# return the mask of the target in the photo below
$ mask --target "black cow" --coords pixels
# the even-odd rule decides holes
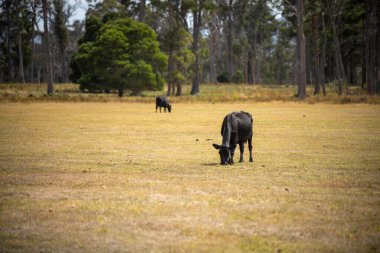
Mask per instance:
[[[237,143],[239,144],[240,150],[240,158],[239,162],[243,162],[244,143],[248,141],[248,145],[250,154],[249,162],[253,162],[252,153],[252,131],[253,119],[252,115],[246,112],[240,111],[242,112],[234,112],[229,114],[224,118],[221,130],[221,135],[223,136],[222,145],[213,144],[214,147],[219,150],[222,165],[233,164],[234,162],[233,158]]]
[[[171,110],[171,105],[168,100],[168,99],[163,96],[157,96],[156,99],[156,114],[157,112],[158,106],[160,109],[160,114],[161,112],[161,107],[164,107],[164,112],[166,112],[166,109],[167,107],[170,114]]]

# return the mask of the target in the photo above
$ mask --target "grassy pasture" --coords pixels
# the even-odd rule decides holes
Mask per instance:
[[[269,103],[175,103],[171,114],[155,113],[153,103],[0,103],[0,252],[380,252],[380,106],[364,104],[341,105],[273,102]],[[218,154],[211,146],[212,142],[221,143],[220,128],[223,117],[234,110],[244,110],[254,114],[254,163],[248,163],[248,154],[246,150],[244,163],[237,163],[231,166],[220,166]]]

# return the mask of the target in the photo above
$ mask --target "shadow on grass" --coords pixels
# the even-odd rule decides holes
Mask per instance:
[[[200,165],[205,166],[217,166],[221,164],[217,163],[203,163]]]

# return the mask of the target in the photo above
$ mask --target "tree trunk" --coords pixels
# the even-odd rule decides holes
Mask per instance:
[[[174,74],[174,64],[173,53],[171,50],[168,55],[168,79],[167,77],[168,85],[167,96],[170,96],[172,92],[172,86],[174,86],[173,82]]]
[[[7,29],[7,53],[8,71],[8,82],[12,82],[13,76],[12,56],[11,51],[12,51],[11,46],[11,25],[10,16],[11,2],[12,1],[8,0],[6,2],[6,11]]]
[[[233,75],[232,64],[232,19],[233,5],[232,7],[233,0],[229,0],[228,11],[227,30],[227,56],[226,61],[227,59],[226,65],[227,69],[226,70],[229,76],[228,78],[231,79],[232,75]]]
[[[62,83],[67,81],[67,77],[66,68],[65,53],[67,45],[68,38],[67,31],[64,10],[64,5],[63,0],[54,0],[55,13],[54,22],[54,31],[58,41],[57,42],[59,50],[59,57],[57,67],[58,71],[56,73],[56,77],[55,79]]]
[[[375,70],[376,93],[379,94],[380,94],[380,31],[378,28],[376,32],[375,47],[375,53],[376,59],[375,66],[376,72]],[[377,11],[376,16],[376,22],[375,27],[380,27],[380,1],[377,1],[377,5],[376,7]]]
[[[365,46],[365,49],[363,53],[362,60],[362,74],[361,72],[362,76],[361,87],[364,91],[365,88],[365,85],[367,81],[366,78],[367,73],[366,69],[367,63],[367,51]],[[365,45],[366,47],[366,42]]]
[[[333,32],[334,48],[335,63],[335,67],[336,77],[338,81],[338,95],[342,95],[343,89],[342,91],[342,86],[343,76],[342,72],[341,56],[340,43],[338,38],[336,24],[335,19],[331,19],[331,23]]]
[[[31,37],[31,59],[30,76],[30,82],[34,83],[34,76],[35,68],[34,70],[35,64],[34,59],[35,49],[35,45],[34,41],[35,35],[35,28],[36,12],[36,5],[35,1],[33,1],[32,6],[32,25],[31,30],[32,28]]]
[[[25,83],[24,69],[23,56],[22,42],[22,38],[21,33],[22,33],[21,29],[20,20],[18,22],[18,45],[19,63],[19,79],[21,83]]]
[[[61,51],[60,54],[61,75],[61,81],[62,83],[66,83],[67,81],[66,69],[65,56],[64,51]]]
[[[376,49],[376,44],[378,29],[377,25],[379,25],[378,20],[379,17],[377,17],[378,13],[376,12],[377,6],[376,0],[366,0],[366,26],[365,24],[366,30],[365,42],[366,56],[366,77],[368,92],[370,95],[374,95],[376,93],[378,78],[378,70],[376,70],[376,66],[378,61],[376,61],[376,56],[379,56],[379,52],[380,48],[378,46]]]
[[[254,82],[254,77],[253,70],[254,72],[253,66],[253,62],[251,49],[248,49],[247,58],[246,75],[247,83],[249,84],[253,84]]]
[[[303,24],[303,15],[304,9],[303,0],[297,0],[296,2],[296,6],[297,12],[296,10],[297,26],[297,65],[296,63],[297,69],[297,74],[298,94],[298,98],[302,100],[306,98],[306,59],[305,40]]]
[[[167,96],[169,96],[171,95],[171,88],[172,86],[171,81],[168,81],[167,85],[168,83]]]
[[[256,30],[256,33],[253,40],[254,42],[253,48],[254,58],[254,63],[255,73],[254,71],[255,80],[254,78],[256,84],[261,84],[261,67],[262,53],[263,49],[261,43],[262,45],[262,30],[259,26]]]
[[[279,65],[277,79],[277,83],[278,85],[282,85],[283,83],[284,73],[283,69],[284,55],[281,53],[279,57]]]
[[[217,82],[216,63],[215,61],[216,57],[216,45],[217,35],[216,20],[216,16],[215,14],[212,18],[211,22],[210,37],[210,81],[211,83],[215,83]]]
[[[194,17],[193,26],[193,52],[195,56],[194,73],[194,74],[191,91],[191,95],[195,95],[199,93],[199,87],[200,83],[199,72],[200,59],[199,52],[199,39],[201,23],[201,8],[202,0],[198,1],[197,2],[196,10],[193,11],[193,19]]]
[[[256,67],[255,62],[255,47],[254,43],[251,47],[251,75],[252,84],[255,84],[256,82],[255,77],[256,79],[255,71]]]
[[[350,83],[352,84],[356,84],[354,85],[358,84],[357,73],[357,66],[358,65],[354,64],[352,65],[351,66],[351,75],[350,73],[351,78]],[[351,58],[353,58],[352,56]]]
[[[364,44],[364,49],[362,55],[362,59],[361,83],[361,87],[364,91],[365,88],[366,80],[366,74],[367,56],[366,39],[365,39],[367,35],[367,28],[366,30],[367,19],[368,18],[366,17],[363,22],[363,26],[364,30],[363,32]],[[367,15],[367,2],[365,6],[365,11],[367,17]]]
[[[48,25],[48,4],[47,0],[42,0],[43,8],[43,12],[44,32],[45,47],[46,53],[46,65],[47,76],[46,74],[47,82],[47,92],[50,96],[54,93],[53,83],[52,62],[51,56],[49,36]]]
[[[340,23],[340,18],[342,6],[342,2],[341,1],[340,6],[338,6],[336,1],[334,0],[335,1],[331,1],[329,6],[330,22],[333,34],[334,57],[335,59],[335,69],[336,77],[338,81],[338,95],[342,95],[343,91],[342,86],[342,82],[347,80],[346,79],[346,78],[344,66],[342,58],[341,48],[341,44],[339,39],[338,26],[339,21]]]
[[[315,82],[314,95],[316,95],[320,93],[320,69],[319,48],[318,21],[318,14],[314,14],[312,17],[313,42],[314,46],[314,70]]]
[[[320,63],[320,72],[319,70],[320,77],[320,81],[322,88],[323,95],[326,96],[326,90],[325,86],[326,80],[325,75],[326,57],[326,52],[327,38],[327,34],[325,24],[324,16],[322,13],[322,18],[323,36],[323,42],[321,58]]]
[[[172,85],[172,91],[171,95],[174,96],[175,95],[176,87],[176,80],[173,80]]]
[[[256,62],[255,69],[256,71],[255,76],[256,80],[255,78],[255,83],[257,84],[261,84],[261,49],[260,47],[256,47],[256,59],[255,64]]]
[[[354,51],[353,49],[355,46],[353,41],[348,41],[346,44],[345,50],[346,54],[345,60],[346,66],[346,80],[348,84],[357,84],[356,79],[355,81],[356,73],[356,60],[354,55]]]
[[[176,84],[177,89],[176,96],[181,96],[182,94],[182,85],[180,81],[178,80],[177,79]]]
[[[306,85],[313,83],[312,62],[312,55],[311,48],[309,45],[306,49]],[[306,44],[311,45],[311,36],[306,36],[305,41]]]
[[[248,73],[249,57],[247,52],[247,57],[244,68],[244,81],[247,85],[249,83],[248,80]]]
[[[144,22],[145,18],[145,12],[146,4],[146,0],[140,0],[139,12],[138,17],[138,21],[140,22]]]

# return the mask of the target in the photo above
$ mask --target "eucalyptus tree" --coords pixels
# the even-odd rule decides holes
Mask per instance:
[[[154,24],[159,36],[160,45],[163,50],[168,56],[168,65],[166,77],[168,87],[167,92],[168,97],[171,95],[182,96],[182,84],[188,79],[191,73],[189,69],[195,60],[193,54],[190,50],[192,39],[189,29],[187,20],[187,16],[193,4],[193,1],[179,0],[169,0],[167,1],[152,1],[151,5],[156,11],[156,13],[150,13],[154,16],[161,16],[161,21],[159,25],[156,21]],[[163,9],[165,13],[161,13]]]
[[[312,9],[311,18],[312,41],[314,52],[313,57],[314,55],[314,69],[313,71],[315,79],[314,91],[314,95],[316,95],[320,93],[320,62],[319,33],[319,22],[320,10],[319,1],[317,0],[311,0],[310,3]]]
[[[31,13],[29,9],[28,1],[13,1],[5,0],[0,2],[0,77],[1,81],[13,82],[16,81],[25,83],[26,79],[26,67],[30,61],[30,46],[32,22],[31,21]]]
[[[24,63],[24,59],[23,44],[22,34],[25,33],[23,18],[23,14],[25,17],[26,12],[25,11],[25,6],[23,2],[19,2],[16,6],[17,20],[17,33],[18,49],[19,73],[19,77],[18,81],[22,82],[20,83],[25,83]]]
[[[229,78],[231,78],[233,74],[232,55],[232,35],[233,11],[233,6],[234,0],[227,0],[227,2],[228,2],[226,7],[227,9],[227,22],[226,33],[227,49],[226,47],[227,54],[226,61],[227,59],[226,66],[226,70],[229,76]]]
[[[320,82],[322,86],[323,95],[326,96],[326,90],[325,86],[326,82],[325,72],[326,60],[327,34],[325,22],[325,17],[323,13],[321,15],[323,39],[321,52],[320,61],[320,66],[319,70]]]
[[[218,33],[219,27],[219,23],[217,13],[217,8],[213,8],[212,10],[211,8],[210,14],[208,17],[207,25],[209,33],[208,41],[209,47],[209,78],[211,83],[216,83],[217,81],[217,72],[216,68],[217,54],[217,43],[219,32]]]
[[[145,20],[146,10],[145,12],[146,6],[146,0],[140,0],[139,6],[138,21],[140,22],[144,22]]]
[[[303,24],[304,6],[303,0],[296,0],[296,3],[295,8],[296,12],[297,36],[297,64],[296,64],[298,71],[297,76],[298,94],[298,98],[302,100],[306,98],[306,61],[305,40]]]
[[[30,39],[31,46],[31,55],[30,74],[30,82],[34,83],[35,71],[35,40],[37,23],[37,13],[39,5],[37,0],[31,0],[29,1],[31,13],[31,41]]]
[[[286,13],[287,18],[294,24],[296,31],[296,62],[295,66],[297,89],[297,97],[301,100],[305,99],[307,95],[306,90],[306,50],[304,30],[304,0],[283,0],[284,8],[283,13]]]
[[[366,0],[365,5],[365,12],[366,16],[365,21],[365,50],[366,72],[366,77],[368,93],[373,96],[376,93],[380,93],[380,33],[379,29],[380,25],[380,5],[379,1],[373,0]]]
[[[10,0],[4,0],[2,3],[2,9],[5,10],[5,21],[2,26],[6,26],[6,34],[4,37],[4,39],[6,43],[6,57],[4,57],[6,60],[7,67],[6,72],[7,79],[5,79],[9,82],[13,82],[13,72],[12,53],[12,49],[11,45],[12,43],[11,28],[12,22],[11,24],[12,6],[12,1]],[[2,64],[5,65],[5,63]]]
[[[276,83],[280,85],[286,83],[290,83],[291,75],[292,71],[294,70],[293,65],[295,55],[294,50],[294,46],[292,46],[290,38],[292,37],[292,27],[286,22],[278,22],[278,30],[276,36],[276,42],[274,46],[273,74]]]
[[[49,28],[48,19],[48,10],[50,6],[50,5],[47,0],[42,0],[43,11],[43,15],[44,35],[44,40],[46,55],[46,68],[47,74],[46,78],[47,86],[47,94],[49,95],[53,95],[54,91],[53,80],[53,74],[52,61],[50,44],[49,31],[48,26]]]
[[[166,78],[168,86],[167,94],[168,96],[172,95],[181,96],[182,94],[182,85],[189,77],[189,70],[190,66],[194,63],[194,55],[190,48],[192,40],[192,35],[181,26],[177,24],[177,26],[170,26],[163,36],[161,46],[164,51],[168,52],[168,66]]]
[[[67,80],[65,53],[68,41],[68,30],[66,26],[66,23],[64,11],[64,4],[63,0],[54,0],[55,17],[54,20],[54,32],[57,38],[59,54],[59,60],[61,68],[59,72],[60,72],[60,76],[59,81],[62,82],[66,82]]]
[[[199,45],[201,33],[200,32],[202,24],[202,12],[204,1],[205,0],[196,0],[194,5],[192,13],[193,17],[193,45],[192,49],[193,53],[195,56],[194,71],[194,75],[192,83],[191,94],[191,95],[195,95],[199,93],[200,77],[200,72],[199,74],[200,68],[200,64]]]
[[[337,81],[338,79],[338,94],[341,95],[343,94],[343,84],[346,80],[345,68],[344,68],[341,49],[340,33],[341,33],[342,22],[341,15],[344,10],[345,4],[348,2],[345,0],[324,0],[324,4],[326,9],[326,12],[329,17],[330,24],[332,29],[333,42],[334,48],[335,70]]]

